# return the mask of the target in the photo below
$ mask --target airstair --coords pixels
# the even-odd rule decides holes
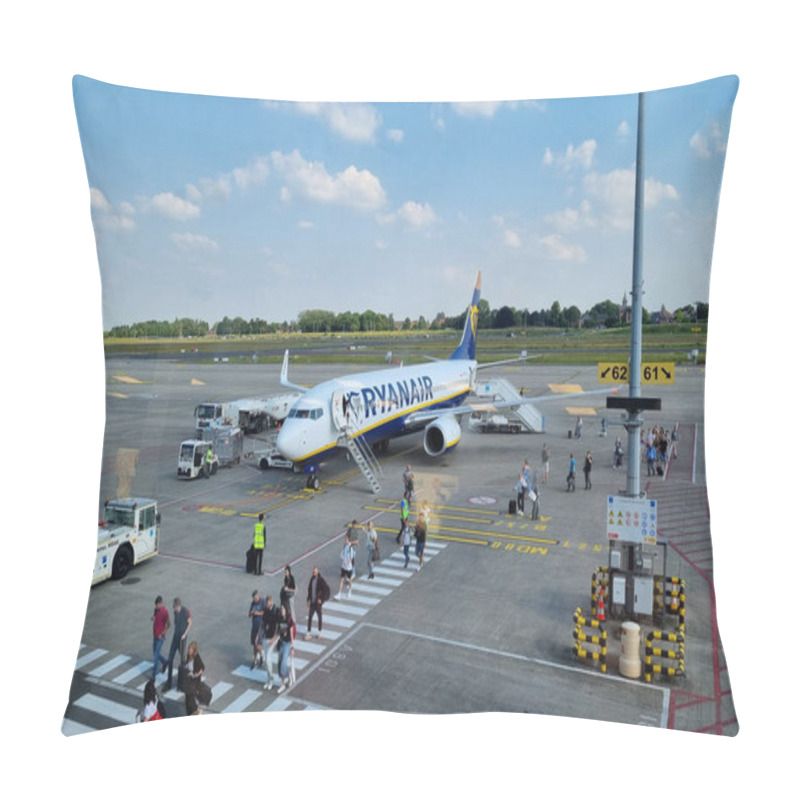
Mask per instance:
[[[346,447],[354,461],[358,466],[371,488],[374,494],[380,494],[381,486],[377,476],[383,476],[381,467],[370,446],[364,437],[356,435],[352,435],[345,430],[340,436],[338,441],[340,445]]]
[[[474,383],[474,393],[480,400],[489,401],[502,401],[510,403],[520,402],[524,399],[507,379],[500,378]],[[531,403],[525,403],[517,406],[501,410],[511,412],[516,416],[527,430],[539,433],[543,432],[545,427],[545,418]]]

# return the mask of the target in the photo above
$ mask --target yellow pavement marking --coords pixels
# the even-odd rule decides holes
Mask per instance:
[[[131,384],[142,384],[142,381],[126,375],[113,375],[112,378],[120,382]]]
[[[109,396],[121,399],[128,399],[129,395],[124,394],[117,392],[108,392]]]
[[[202,386],[207,385],[202,381],[198,379],[192,378],[191,382],[189,383],[193,386]]]
[[[565,383],[561,384],[553,383],[555,384],[548,384],[548,388],[555,393],[560,394],[579,393],[583,391],[582,387],[578,384],[569,384]]]
[[[595,409],[590,407],[573,407],[569,406],[565,409],[570,415],[581,416],[596,416],[597,413]]]

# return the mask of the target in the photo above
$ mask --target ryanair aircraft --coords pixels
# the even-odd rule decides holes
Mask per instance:
[[[449,359],[420,365],[405,366],[344,376],[321,383],[310,389],[291,383],[288,378],[288,349],[285,354],[281,375],[281,385],[303,393],[290,410],[277,438],[276,446],[283,457],[297,464],[312,465],[327,458],[339,447],[350,447],[353,441],[381,446],[391,438],[424,429],[423,444],[425,452],[431,456],[440,456],[459,443],[461,435],[460,416],[487,407],[464,404],[473,388],[477,369],[522,361],[525,357],[479,365],[476,360],[476,336],[482,275],[479,271],[460,343]],[[520,400],[513,403],[493,403],[492,408],[520,406]],[[544,398],[525,398],[524,404]]]

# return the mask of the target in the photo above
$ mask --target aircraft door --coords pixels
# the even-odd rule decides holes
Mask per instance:
[[[331,410],[333,423],[336,429],[340,431],[344,430],[346,426],[347,414],[347,406],[348,402],[346,393],[338,390],[332,393],[331,406]]]

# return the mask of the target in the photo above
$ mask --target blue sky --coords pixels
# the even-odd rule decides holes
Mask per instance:
[[[74,87],[103,286],[104,328],[145,319],[201,318],[213,324],[224,316],[291,321],[304,308],[363,311],[368,308],[402,318],[460,313],[466,305],[477,269],[483,270],[483,295],[493,307],[547,308],[555,301],[585,309],[605,298],[619,302],[631,283],[634,172],[637,116],[637,95],[561,100],[535,100],[495,103],[294,103],[176,94],[123,88],[76,77]],[[647,94],[646,120],[644,257],[645,307],[653,311],[707,299],[717,205],[736,78],[725,78]]]

